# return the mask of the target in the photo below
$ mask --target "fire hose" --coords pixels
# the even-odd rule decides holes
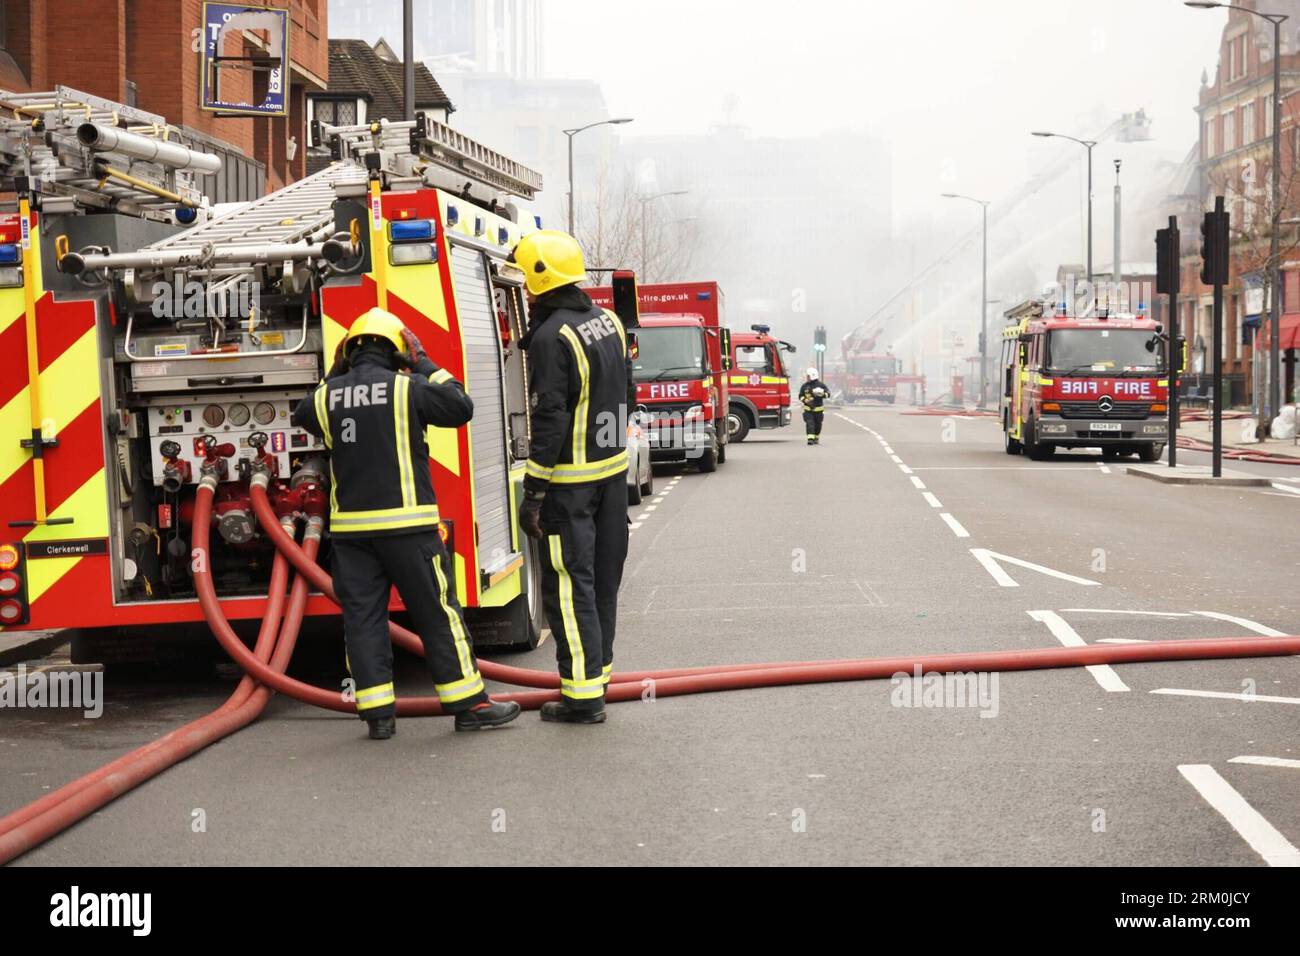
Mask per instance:
[[[1222,457],[1231,460],[1261,463],[1289,465],[1300,465],[1300,456],[1272,455],[1247,449],[1223,447],[1221,451]],[[1178,436],[1178,448],[1201,452],[1210,453],[1214,450],[1212,443],[1195,438],[1184,436]]]
[[[194,513],[195,587],[215,639],[246,673],[231,699],[213,713],[127,755],[0,820],[0,863],[8,862],[170,766],[252,722],[261,713],[272,691],[337,712],[355,713],[355,706],[340,693],[303,683],[285,674],[303,617],[309,583],[335,601],[331,578],[315,561],[323,519],[310,515],[304,545],[300,547],[271,507],[264,482],[254,477],[250,496],[259,522],[277,549],[267,610],[254,650],[250,652],[230,626],[216,594],[207,560],[215,480],[200,483]],[[611,702],[709,692],[802,684],[882,679],[894,676],[969,671],[1010,671],[1159,661],[1300,655],[1300,636],[1182,640],[1146,644],[1098,645],[841,660],[736,664],[613,674],[605,699]],[[557,674],[481,661],[480,670],[485,678],[542,689],[494,695],[497,700],[513,700],[530,710],[559,697]],[[437,698],[400,698],[396,706],[399,716],[441,715]],[[284,560],[298,571],[278,638],[272,641],[283,600]],[[396,644],[422,654],[418,635],[391,623],[390,631]]]

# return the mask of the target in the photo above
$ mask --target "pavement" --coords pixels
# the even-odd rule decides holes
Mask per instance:
[[[985,697],[966,707],[887,680],[727,692],[611,705],[607,724],[585,728],[542,724],[533,713],[497,733],[455,735],[448,719],[403,720],[392,742],[365,741],[361,723],[277,698],[261,721],[163,774],[17,861],[17,865],[524,864],[857,864],[1238,866],[1300,864],[1300,659],[1289,657],[1122,665],[982,675]],[[657,469],[655,496],[633,511],[632,541],[621,599],[616,668],[1045,648],[1069,644],[1288,634],[1300,632],[1299,476],[1262,464],[1273,480],[1265,487],[1170,486],[1132,479],[1095,453],[1060,453],[1045,463],[1005,456],[995,419],[903,415],[901,409],[868,406],[828,411],[821,446],[807,448],[795,427],[752,433],[713,475]],[[66,711],[0,711],[1,814],[216,706],[235,678],[124,683],[108,673],[105,715],[94,721]],[[398,693],[428,693],[419,661],[402,660]],[[550,644],[508,662],[551,669]]]

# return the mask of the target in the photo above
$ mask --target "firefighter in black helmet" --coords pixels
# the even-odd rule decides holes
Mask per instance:
[[[330,454],[333,581],[342,608],[349,669],[355,682],[355,704],[373,739],[388,739],[395,731],[396,700],[393,682],[393,657],[388,630],[388,596],[395,585],[420,636],[443,710],[455,714],[455,730],[475,730],[503,725],[519,715],[518,703],[490,701],[480,676],[455,592],[452,566],[438,533],[439,516],[432,485],[425,434],[426,426],[459,427],[470,420],[474,408],[462,385],[428,358],[419,340],[394,315],[376,307],[354,321],[338,351],[334,366],[312,395],[303,399],[293,411],[292,423],[322,438]]]
[[[555,637],[562,699],[542,705],[542,720],[569,723],[599,723],[605,720],[604,694],[612,669],[618,591],[628,547],[626,470],[627,372],[625,331],[615,314],[595,306],[577,284],[586,278],[582,251],[574,238],[559,231],[537,231],[521,239],[511,255],[524,274],[530,303],[530,325],[521,343],[528,356],[531,415],[531,444],[520,511],[521,528],[537,541],[541,560],[544,608]]]
[[[819,444],[824,414],[824,406],[830,390],[820,379],[816,367],[809,367],[805,374],[805,380],[799,391],[799,398],[804,410],[803,415],[806,429],[807,445],[815,445]]]

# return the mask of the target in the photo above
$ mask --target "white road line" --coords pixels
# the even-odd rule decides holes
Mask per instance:
[[[632,523],[629,527],[629,531],[634,531],[642,526],[642,521],[637,521]]]
[[[1195,611],[1196,615],[1212,619],[1233,623],[1259,634],[1270,637],[1280,637],[1289,636],[1284,632],[1260,624],[1251,620],[1226,614],[1215,612]]]
[[[1049,576],[1085,586],[1101,586],[1099,582],[1062,572],[1021,559],[980,548],[971,548],[971,552],[1002,587],[1019,587],[1018,583],[1001,568],[999,562],[1007,562]]]
[[[1239,756],[1230,759],[1228,763],[1236,763],[1286,768],[1300,769],[1300,760],[1263,756]]]
[[[651,505],[646,505],[643,509],[643,514],[655,511],[658,506],[654,504],[649,504]]]
[[[893,462],[897,464],[902,464],[901,458],[895,454],[891,453],[890,457]]]
[[[1102,462],[1097,462],[1097,466],[1103,474],[1111,474],[1111,469],[1107,465]]]
[[[1204,800],[1228,822],[1256,853],[1260,855],[1269,866],[1300,866],[1300,852],[1208,764],[1178,765],[1179,773],[1194,787]]]
[[[1295,500],[1296,496],[1293,494],[1283,494],[1272,491],[1262,491],[1261,494],[1267,496],[1280,497]]]
[[[1062,645],[1069,647],[1081,647],[1088,645],[1064,619],[1054,612],[1049,610],[1027,611],[1031,618],[1044,624]],[[1117,673],[1108,665],[1089,665],[1086,669],[1103,689],[1109,692],[1126,692],[1131,689],[1124,684]]]
[[[928,471],[937,470],[941,471],[992,470],[1025,470],[1038,472],[1053,471],[1092,471],[1091,467],[1083,464],[1077,465],[1045,466],[1041,467],[1025,466],[918,466],[916,470],[921,471]]]
[[[926,491],[923,495],[928,504],[933,508],[942,508],[942,504],[933,493]]]
[[[1288,485],[1284,485],[1277,482],[1273,482],[1271,487],[1280,491],[1286,492],[1290,495],[1300,495],[1300,488],[1292,487]]]
[[[1064,608],[1063,613],[1089,613],[1134,615],[1168,617],[1189,617],[1194,615],[1189,612],[1165,612],[1134,610],[1112,609]]]
[[[1300,704],[1300,698],[1294,698],[1255,694],[1195,690],[1189,689],[1162,688],[1149,691],[1153,694],[1198,697],[1205,698],[1235,700],[1252,703],[1258,702],[1290,704]]]
[[[912,469],[904,464],[900,463],[899,467],[902,472],[909,475],[912,474]]]
[[[940,516],[954,533],[957,537],[961,538],[970,537],[969,532],[962,526],[958,520],[948,513],[944,512]]]
[[[1095,643],[1124,644],[1149,643],[1149,641],[1140,639],[1116,638],[1100,638]]]
[[[913,475],[910,480],[913,484],[918,490],[924,490],[926,487],[923,481],[919,478]]]

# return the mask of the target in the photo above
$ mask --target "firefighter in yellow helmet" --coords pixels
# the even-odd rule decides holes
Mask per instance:
[[[455,730],[475,730],[502,725],[518,716],[519,704],[491,702],[480,676],[455,592],[452,564],[438,535],[439,516],[431,479],[425,435],[426,426],[459,427],[471,420],[473,406],[461,383],[429,360],[418,338],[390,313],[377,307],[358,317],[339,346],[333,367],[317,389],[294,408],[292,422],[323,439],[330,457],[333,580],[343,614],[349,668],[355,683],[356,708],[372,739],[388,739],[395,731],[396,700],[393,682],[393,656],[388,630],[388,602],[395,585],[419,634],[443,710],[455,714]]]
[[[523,237],[511,255],[524,274],[529,303],[529,328],[521,343],[528,356],[531,415],[531,442],[520,512],[520,527],[538,543],[544,607],[555,638],[562,699],[542,706],[541,718],[547,722],[598,723],[605,720],[604,694],[612,669],[618,593],[628,546],[626,470],[627,375],[625,330],[613,312],[596,307],[578,285],[586,276],[582,251],[574,238],[563,232],[542,230]]]

